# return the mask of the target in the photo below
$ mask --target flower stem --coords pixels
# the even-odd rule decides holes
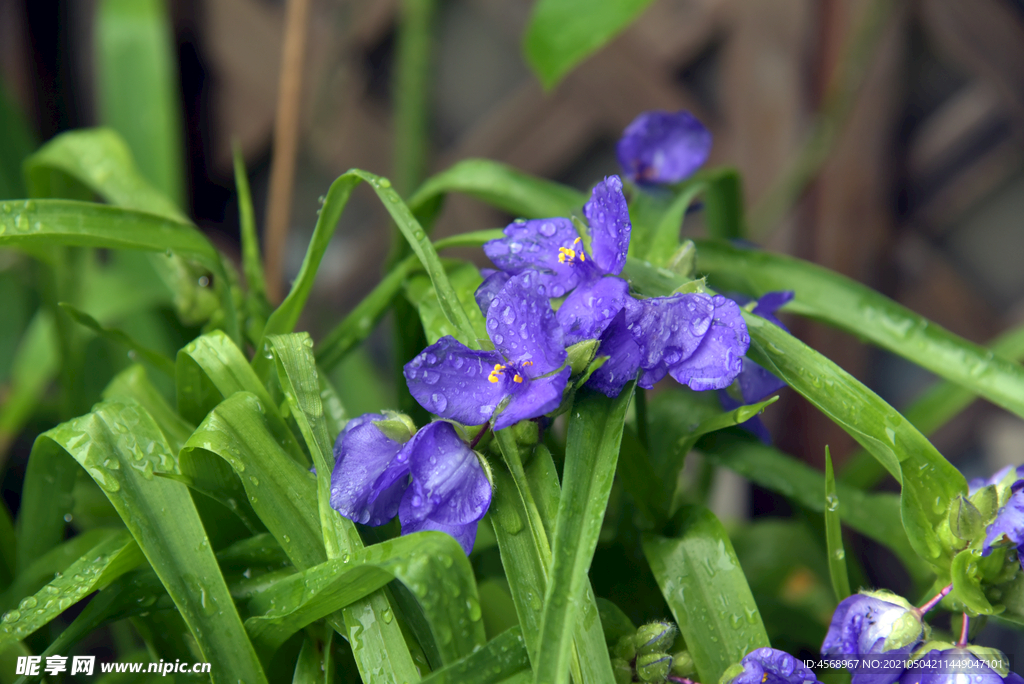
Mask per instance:
[[[963,612],[963,619],[960,638],[956,645],[959,648],[963,648],[967,645],[969,628],[969,618],[967,614]]]
[[[919,608],[915,609],[918,616],[922,616],[933,608],[952,591],[953,585],[951,584],[942,589],[939,593]]]
[[[470,449],[474,449],[481,440],[486,434],[490,427],[490,422],[486,421],[480,431],[473,439],[470,445]]]

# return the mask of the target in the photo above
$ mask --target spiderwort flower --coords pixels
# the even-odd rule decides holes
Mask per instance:
[[[474,545],[477,524],[488,510],[492,495],[490,483],[476,455],[460,438],[450,423],[440,421],[432,423],[412,435],[414,428],[407,418],[396,415],[366,414],[349,422],[335,443],[335,464],[331,481],[331,506],[342,515],[356,522],[376,526],[382,525],[398,515],[404,535],[423,530],[443,531],[454,537],[468,554]]]
[[[920,612],[901,597],[886,591],[863,591],[843,600],[836,609],[821,649],[821,654],[839,657],[858,657],[885,653],[891,656],[907,656],[921,641],[925,635]],[[853,674],[853,684],[889,684],[899,677],[903,670],[884,670],[872,669],[868,671],[854,669]]]
[[[736,671],[729,684],[794,684],[813,683],[820,684],[812,671],[794,656],[776,649],[766,647],[755,650],[745,656],[738,665],[733,666],[727,670],[723,679]]]
[[[511,277],[491,302],[486,313],[486,327],[495,351],[480,351],[469,349],[450,336],[444,337],[428,347],[404,367],[404,372],[410,392],[424,408],[438,416],[451,419],[466,425],[478,425],[487,421],[503,402],[507,402],[494,424],[496,431],[522,420],[538,417],[558,407],[571,370],[565,363],[567,358],[562,331],[550,306],[548,297],[538,291],[538,274],[533,270]]]
[[[719,390],[719,400],[724,410],[730,411],[742,405],[749,405],[763,400],[771,394],[787,386],[773,374],[745,356],[742,361],[742,369],[737,378],[737,385],[742,402],[724,390]],[[752,312],[788,332],[788,328],[775,316],[776,311],[795,297],[792,291],[768,292],[758,300]],[[754,416],[740,425],[755,435],[765,444],[771,444],[771,436],[758,416]]]
[[[649,111],[641,114],[628,125],[617,145],[617,155],[625,176],[636,184],[670,184],[679,182],[693,174],[707,160],[712,142],[711,134],[693,115],[685,111],[674,113],[662,111]]]
[[[619,274],[624,266],[631,233],[631,225],[621,182],[617,176],[609,176],[596,185],[583,210],[589,224],[591,239],[591,254],[587,253],[572,222],[564,217],[512,222],[504,229],[505,237],[486,243],[483,248],[485,253],[501,270],[514,275],[530,270],[537,270],[539,291],[553,298],[561,297],[582,285],[592,284],[603,276]]]

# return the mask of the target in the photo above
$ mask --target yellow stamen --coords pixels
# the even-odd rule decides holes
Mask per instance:
[[[532,366],[534,362],[530,361],[525,361],[521,364],[525,367],[526,366]]]
[[[499,383],[500,373],[507,367],[501,364],[495,364],[494,368],[490,373],[488,377],[488,381],[492,383]]]
[[[523,381],[522,375],[521,377],[518,373],[514,375],[513,380],[516,383],[522,383]]]
[[[768,675],[767,671],[766,673],[763,674],[762,680],[762,684],[763,684],[767,681]]]
[[[585,261],[585,254],[581,248],[577,253],[577,250],[573,248],[581,242],[581,238],[576,238],[573,242],[571,247],[558,247],[559,254],[558,257],[558,263],[572,263],[578,254],[580,262]]]

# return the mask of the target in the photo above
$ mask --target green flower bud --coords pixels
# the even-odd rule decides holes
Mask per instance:
[[[687,678],[691,678],[696,675],[696,669],[694,661],[692,657],[686,649],[673,654],[673,664],[671,670],[672,674],[678,677]]]
[[[961,495],[952,501],[949,513],[949,524],[951,532],[962,540],[972,540],[984,534],[985,522],[979,509],[968,499]]]
[[[611,663],[614,677],[616,684],[628,684],[633,681],[633,671],[628,661],[618,658],[612,658]]]
[[[663,652],[670,648],[675,639],[676,627],[672,622],[659,621],[644,625],[637,630],[636,638],[637,650],[639,654],[646,654],[654,652]]]
[[[737,677],[745,672],[745,666],[741,663],[735,663],[727,668],[720,678],[718,684],[728,684],[734,680]]]
[[[612,655],[627,661],[631,661],[635,658],[637,654],[635,637],[632,634],[619,639],[612,651]]]
[[[988,485],[975,492],[969,499],[974,506],[978,509],[983,521],[990,521],[997,513],[999,506],[999,497],[996,485]]]
[[[650,683],[659,682],[664,682],[672,667],[672,657],[666,653],[658,652],[638,655],[636,662],[637,675],[641,681]]]
[[[524,420],[516,423],[512,428],[512,433],[515,437],[516,443],[522,447],[528,447],[537,444],[539,440],[539,426],[535,421],[529,420]]]
[[[385,420],[379,421],[374,421],[374,425],[388,438],[396,442],[403,443],[408,442],[411,437],[416,433],[417,429],[411,418],[405,414],[393,411],[384,411]]]

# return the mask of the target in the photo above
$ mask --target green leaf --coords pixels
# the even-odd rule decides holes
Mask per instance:
[[[467,346],[478,346],[489,341],[485,325],[484,317],[476,303],[474,295],[483,279],[475,265],[467,262],[459,262],[449,271],[449,279],[457,297],[468,315],[474,335],[472,339],[467,339],[462,332],[452,327],[441,310],[436,293],[429,279],[425,276],[414,276],[406,282],[406,294],[412,304],[417,307],[428,343],[432,344],[442,337],[448,335],[453,336]]]
[[[445,533],[430,531],[404,536],[377,544],[308,569],[274,584],[252,598],[248,606],[254,616],[246,620],[246,626],[257,648],[273,651],[295,632],[314,621],[354,602],[397,578],[414,593],[423,609],[445,664],[450,664],[472,653],[484,643],[484,632],[475,580],[468,559],[455,539]],[[382,617],[386,623],[394,616],[386,612]],[[436,591],[443,585],[446,591]]]
[[[238,475],[253,508],[298,569],[306,569],[327,561],[317,504],[316,477],[288,456],[272,429],[273,417],[255,394],[237,391],[211,411],[183,448],[179,457],[183,472],[190,472],[191,460],[212,455],[226,460]],[[397,623],[387,623],[382,616],[391,608],[384,594],[378,593],[342,610],[344,621],[330,617],[329,623],[353,643],[353,652],[361,673],[377,672],[388,682],[415,681],[416,670]],[[345,537],[356,542],[358,537],[351,522],[342,519],[342,524],[351,530]],[[351,553],[361,550],[361,543],[341,551]]]
[[[158,370],[173,378],[175,374],[175,364],[171,359],[159,352],[148,348],[138,343],[127,334],[119,329],[104,327],[94,318],[87,313],[66,302],[60,302],[58,306],[77,323],[94,331],[102,337],[127,348],[139,356]]]
[[[36,312],[18,345],[12,363],[12,371],[7,393],[0,405],[0,454],[4,453],[32,414],[48,385],[57,373],[59,363],[56,334],[53,318],[49,310],[41,309]]]
[[[0,591],[6,590],[16,573],[16,536],[12,518],[5,502],[0,501]]]
[[[79,559],[67,566],[64,572],[33,594],[22,598],[16,607],[6,613],[0,627],[0,651],[28,636],[97,589],[105,586],[117,577],[138,565],[144,559],[138,546],[128,531],[123,530],[115,533],[102,542],[90,548]]]
[[[229,593],[188,490],[179,483],[153,476],[154,472],[172,471],[175,460],[167,442],[151,417],[138,405],[107,401],[98,405],[93,412],[50,430],[41,439],[51,440],[70,453],[105,491],[167,590],[204,655],[213,665],[213,681],[238,680],[260,682],[266,680]]]
[[[580,210],[587,198],[584,194],[570,187],[534,177],[497,162],[484,159],[470,159],[461,161],[444,171],[429,178],[409,200],[409,207],[424,226],[428,225],[439,211],[444,195],[451,192],[467,194],[511,214],[525,218],[538,218],[568,216]]]
[[[96,13],[95,38],[97,61],[98,108],[101,120],[122,134],[139,161],[145,177],[180,206],[184,197],[183,145],[177,62],[170,16],[162,0],[102,0]]]
[[[843,544],[839,511],[840,501],[836,491],[836,484],[829,450],[826,445],[825,496],[825,508],[824,515],[829,571],[837,602],[841,602],[849,596],[851,592],[845,557],[845,552]]]
[[[710,511],[695,506],[686,513],[680,538],[671,538],[649,535],[643,538],[643,550],[696,665],[701,682],[717,682],[726,669],[754,649],[770,645],[758,610],[729,538],[721,524]]]
[[[651,0],[539,0],[534,6],[525,34],[523,48],[528,62],[546,89],[551,89],[575,66],[595,52],[631,24],[649,4]]]
[[[149,379],[143,366],[134,364],[115,376],[103,391],[103,399],[116,399],[138,403],[151,415],[170,445],[173,453],[177,453],[194,430],[194,425],[186,421],[174,411]]]
[[[998,609],[994,608],[986,597],[981,585],[978,569],[978,563],[981,557],[979,550],[968,548],[958,553],[953,559],[950,570],[953,585],[952,598],[962,603],[969,610],[978,615],[989,615],[1001,613],[1003,608]]]
[[[786,496],[811,511],[822,514],[825,510],[824,502],[819,493],[826,487],[822,473],[804,463],[773,448],[752,440],[722,433],[717,433],[704,439],[699,445],[705,457],[713,463],[730,469],[762,487]],[[841,520],[856,531],[886,546],[896,554],[918,582],[925,582],[933,575],[911,546],[901,520],[899,496],[888,493],[869,493],[839,482],[836,489],[840,504],[838,510]]]
[[[700,241],[698,245],[698,266],[701,271],[728,279],[729,283],[756,297],[773,290],[793,290],[796,298],[786,307],[786,311],[808,316],[849,332],[903,357],[942,377],[966,387],[992,402],[1024,418],[1024,370],[1021,366],[951,333],[873,290],[819,266],[787,256],[737,248],[716,242]]]
[[[576,611],[589,584],[588,573],[596,547],[616,468],[625,415],[635,387],[629,383],[614,400],[598,392],[583,390],[577,394],[569,417],[565,471],[553,538],[550,577],[545,596],[538,655],[534,668],[534,682],[568,682],[573,626],[577,619]]]
[[[680,244],[680,235],[683,223],[687,212],[697,195],[707,192],[707,185],[702,179],[687,184],[666,209],[660,218],[651,237],[650,243],[645,259],[659,266],[664,266],[675,253]]]
[[[501,633],[475,652],[432,673],[422,680],[422,684],[498,684],[519,673],[529,673],[529,659],[520,627],[516,626]]]
[[[223,325],[228,334],[237,339],[237,317],[227,275],[219,255],[206,238],[191,225],[140,211],[69,200],[28,200],[21,202],[0,204],[0,246],[47,248],[55,246],[80,246],[171,253],[167,260],[173,262],[176,254],[194,261],[213,274],[214,283],[223,311]]]
[[[257,326],[251,330],[247,327],[250,339],[255,343],[262,336],[266,318],[270,313],[271,309],[266,293],[265,279],[246,168],[240,147],[236,144],[233,148],[233,165],[238,201],[243,270],[248,288],[246,295],[247,313],[250,318],[250,326]]]
[[[33,562],[62,541],[65,533],[65,516],[70,514],[74,502],[71,494],[77,475],[77,469],[68,467],[64,450],[52,440],[36,438],[30,453],[25,475],[17,521],[17,569],[19,574],[25,571]]]

